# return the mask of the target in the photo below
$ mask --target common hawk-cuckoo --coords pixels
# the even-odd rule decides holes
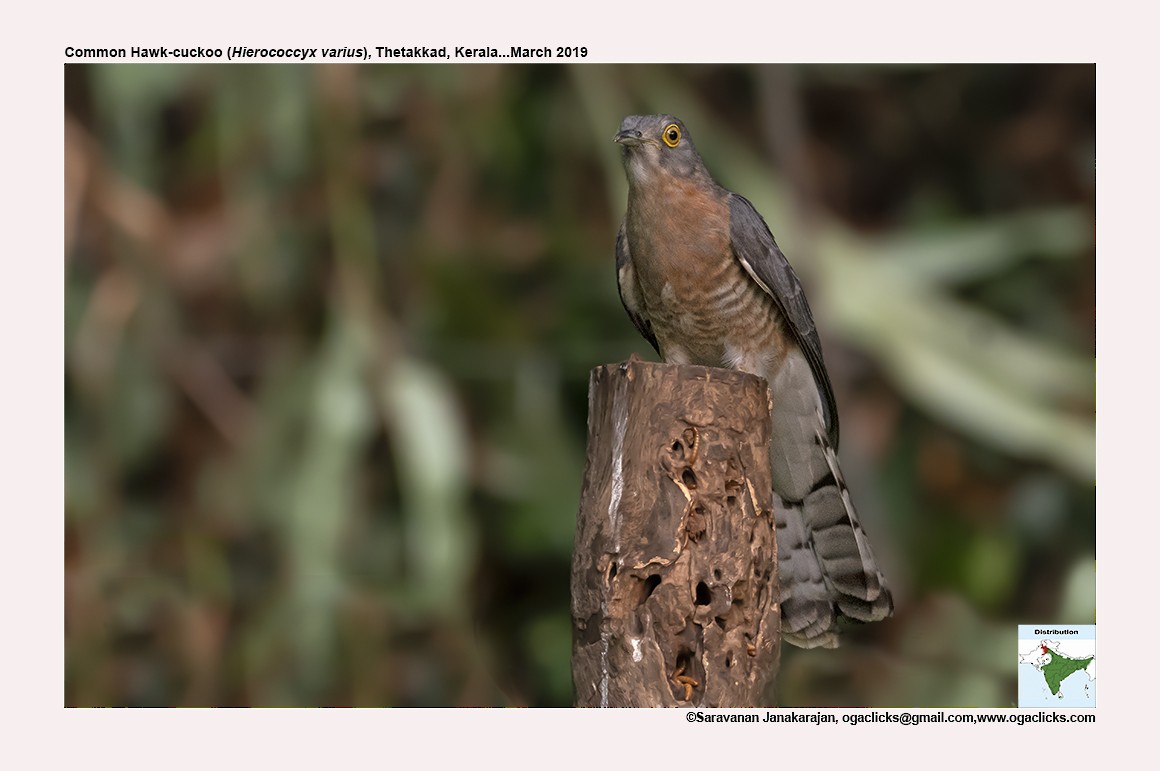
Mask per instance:
[[[666,362],[734,368],[764,377],[772,388],[773,406],[770,456],[776,513],[783,639],[801,647],[835,647],[838,641],[837,617],[843,615],[862,621],[876,621],[892,614],[892,599],[855,512],[837,460],[839,429],[835,402],[812,315],[800,283],[761,216],[748,200],[721,187],[711,178],[681,121],[670,115],[625,117],[614,140],[621,145],[629,190],[626,216],[616,239],[617,278],[621,299],[633,323]]]

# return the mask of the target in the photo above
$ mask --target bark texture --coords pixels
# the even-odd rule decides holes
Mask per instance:
[[[573,674],[577,706],[763,706],[779,661],[779,614],[776,543],[768,453],[771,408],[766,380],[733,370],[651,363],[636,360],[594,368],[590,377],[587,457],[572,564]]]

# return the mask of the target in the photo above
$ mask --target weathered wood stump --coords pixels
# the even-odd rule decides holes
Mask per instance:
[[[642,362],[634,358],[627,362],[594,368],[590,377],[587,457],[571,571],[573,634],[572,670],[577,706],[760,706],[779,662],[779,606],[776,547],[769,462],[770,404],[766,380],[737,371]]]

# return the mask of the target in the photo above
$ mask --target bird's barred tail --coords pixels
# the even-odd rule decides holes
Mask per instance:
[[[876,563],[867,538],[859,523],[833,449],[820,425],[816,433],[814,454],[820,453],[825,464],[815,464],[822,472],[821,477],[800,501],[788,501],[775,493],[782,623],[782,639],[801,647],[836,647],[838,643],[837,617],[842,615],[864,622],[881,620],[892,613],[893,605],[890,592]]]

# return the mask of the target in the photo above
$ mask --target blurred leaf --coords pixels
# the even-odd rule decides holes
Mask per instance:
[[[985,620],[967,604],[952,596],[937,595],[915,604],[900,622],[908,628],[899,631],[898,672],[890,678],[891,704],[937,707],[1013,707],[1014,685],[1014,660],[1017,647],[1017,624],[1000,625]]]
[[[964,586],[980,608],[998,607],[1009,598],[1015,588],[1019,559],[1017,542],[1005,533],[984,532],[972,538],[961,558],[965,569]]]
[[[508,501],[508,512],[501,524],[505,534],[504,547],[508,555],[532,561],[554,555],[565,559],[570,557],[575,527],[575,510],[584,461],[583,451],[560,422],[560,407],[556,400],[559,389],[558,374],[549,361],[539,357],[527,357],[515,367],[514,417],[496,433],[503,443],[490,451],[486,474],[491,490]]]
[[[892,270],[896,276],[923,283],[953,284],[982,278],[999,273],[1017,260],[1031,254],[1062,260],[1074,260],[1094,244],[1094,225],[1088,213],[1079,207],[1061,207],[987,218],[977,222],[958,224],[929,233],[900,234],[878,239],[868,245],[874,260],[889,263],[882,268]]]
[[[391,429],[391,438],[399,466],[399,477],[404,510],[407,571],[407,588],[403,599],[414,611],[461,613],[467,589],[467,577],[474,567],[470,558],[475,548],[475,531],[465,512],[468,465],[466,435],[449,386],[439,373],[412,359],[398,358],[393,362],[379,395]]]
[[[1094,401],[1095,374],[1094,360],[1017,330],[986,311],[969,306],[934,287],[916,281],[913,273],[898,270],[896,265],[879,261],[863,251],[866,246],[836,229],[820,240],[819,261],[831,310],[856,336],[866,326],[878,326],[877,336],[893,348],[922,344],[924,339],[988,377],[1023,391],[1029,397],[1041,400],[1064,399]],[[967,227],[960,231],[971,240]]]
[[[1061,623],[1080,624],[1091,624],[1097,621],[1096,594],[1096,564],[1094,560],[1082,559],[1076,561],[1067,577],[1063,593],[1063,602],[1058,614],[1050,620]]]
[[[120,462],[128,466],[145,460],[158,444],[165,432],[172,405],[173,394],[159,371],[156,361],[135,355],[132,351],[122,350],[117,357],[114,385],[109,395],[108,414],[104,429],[108,432]]]
[[[303,445],[295,473],[287,481],[286,543],[289,563],[292,567],[289,611],[294,615],[293,637],[300,663],[300,674],[306,691],[315,693],[327,684],[335,664],[335,633],[337,605],[344,589],[343,569],[339,562],[339,544],[344,527],[348,527],[353,513],[352,493],[362,444],[368,437],[373,415],[369,398],[361,382],[362,372],[361,349],[350,328],[339,316],[326,334],[315,372]]]
[[[558,703],[568,703],[572,697],[572,683],[571,672],[568,668],[560,666],[561,661],[570,659],[572,643],[571,617],[561,609],[561,612],[537,618],[527,629],[527,650],[531,651],[537,676],[542,679],[544,690],[554,696],[554,701]]]

